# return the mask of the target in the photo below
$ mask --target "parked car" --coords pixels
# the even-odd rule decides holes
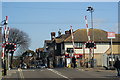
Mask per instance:
[[[24,62],[21,66],[22,69],[27,69],[27,64],[25,63]]]

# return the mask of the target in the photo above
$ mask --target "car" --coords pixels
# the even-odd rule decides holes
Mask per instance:
[[[25,63],[23,63],[21,67],[23,69],[27,69],[27,64]]]

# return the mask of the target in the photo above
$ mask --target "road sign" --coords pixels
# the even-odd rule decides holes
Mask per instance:
[[[108,33],[107,38],[110,39],[114,39],[115,37],[115,32],[108,32],[107,35]]]
[[[112,43],[112,39],[115,39],[115,32],[108,32],[108,37],[107,35],[108,39],[111,39],[111,59],[112,63],[111,61],[111,67],[113,67],[113,52]]]

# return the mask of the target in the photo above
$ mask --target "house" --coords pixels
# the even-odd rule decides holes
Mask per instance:
[[[90,49],[85,47],[86,45],[84,44],[88,41],[87,30],[85,29],[77,29],[77,30],[73,32],[74,38],[75,47],[74,50],[74,54],[73,53],[73,49],[72,38],[70,30],[69,31],[65,31],[65,34],[62,34],[57,37],[56,38],[54,34],[54,39],[52,39],[50,40],[49,49],[45,52],[49,51],[50,53],[50,48],[53,48],[51,54],[55,54],[54,55],[56,61],[56,65],[59,66],[61,63],[68,67],[71,62],[71,57],[74,55],[77,59],[78,66],[80,62],[82,60],[84,60],[84,62],[87,60],[91,60],[89,59],[94,58],[95,62],[94,66],[102,66],[106,65],[108,66],[110,65],[111,53],[111,40],[107,38],[107,31],[102,30],[98,29],[90,29],[89,30],[91,34],[90,35],[90,39],[93,40],[93,34],[92,30],[94,31],[94,36],[95,48],[93,49],[91,49],[92,53],[90,51]],[[113,54],[114,60],[117,59],[115,58],[120,56],[119,46],[120,48],[120,34],[115,34],[116,38],[114,40],[113,38],[113,43],[112,47],[113,49]],[[44,44],[48,44],[47,42]]]

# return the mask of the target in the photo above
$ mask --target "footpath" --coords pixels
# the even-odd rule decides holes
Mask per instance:
[[[2,77],[2,80],[12,80],[13,79],[14,80],[15,80],[20,77],[19,76],[18,70],[16,70],[12,69],[14,70],[9,70],[7,71],[7,75]],[[11,79],[10,79],[10,78],[11,78]]]
[[[112,72],[116,73],[116,70],[107,70],[103,67],[98,67],[90,68],[82,67],[78,67],[78,69],[81,69],[83,71],[89,71],[102,72]]]

